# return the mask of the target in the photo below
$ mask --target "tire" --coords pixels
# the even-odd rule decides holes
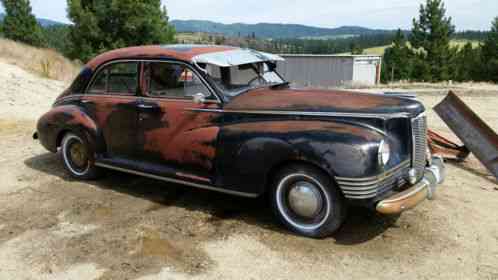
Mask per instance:
[[[64,136],[61,143],[61,154],[63,163],[65,168],[73,178],[81,180],[90,180],[98,178],[102,171],[96,166],[94,164],[92,152],[85,137],[79,134],[71,132],[67,132]]]
[[[323,238],[329,236],[339,229],[345,219],[347,210],[345,201],[342,195],[335,185],[328,176],[319,170],[310,166],[304,165],[289,165],[278,172],[275,177],[270,193],[271,203],[274,213],[279,220],[290,230],[300,235],[315,238]]]

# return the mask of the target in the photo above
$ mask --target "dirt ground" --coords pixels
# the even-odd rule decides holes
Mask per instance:
[[[275,223],[264,200],[243,199],[113,172],[96,182],[80,182],[72,180],[64,171],[58,155],[49,153],[31,138],[36,118],[47,109],[65,85],[33,76],[14,66],[0,63],[0,224],[0,279],[394,279],[498,279],[498,183],[473,157],[463,164],[447,163],[447,181],[440,187],[437,200],[423,204],[397,218],[385,217],[360,209],[351,209],[347,222],[333,237],[321,241],[294,236]],[[498,131],[498,89],[475,90],[457,89],[457,94]],[[421,93],[419,98],[430,108],[443,98],[445,88]],[[449,129],[431,111],[430,127],[451,137]]]

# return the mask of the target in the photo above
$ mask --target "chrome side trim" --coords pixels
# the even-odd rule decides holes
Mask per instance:
[[[336,181],[341,181],[348,182],[348,184],[357,185],[355,186],[369,185],[380,182],[402,168],[410,166],[411,160],[406,160],[395,167],[381,174],[376,176],[359,178],[339,177],[335,177]]]
[[[381,114],[356,113],[352,113],[344,112],[345,113],[337,112],[314,112],[292,111],[264,110],[233,110],[211,109],[187,108],[189,110],[199,112],[206,112],[229,113],[252,114],[279,115],[307,116],[322,116],[339,117],[362,118],[373,118],[387,120],[385,119],[398,118],[409,118],[409,113]]]
[[[132,174],[150,178],[163,181],[180,184],[198,188],[208,190],[234,195],[244,197],[254,198],[259,196],[256,194],[247,193],[228,190],[212,186],[204,185],[176,179],[165,177],[155,175],[133,170],[114,166],[102,163],[96,162],[95,165],[100,167],[114,170]]]
[[[403,175],[403,170],[407,170],[410,165],[410,160],[406,160],[406,161],[380,175],[372,177],[362,178],[357,178],[335,177],[338,184],[346,198],[355,199],[367,199],[375,197],[381,193],[389,190],[395,187],[399,187],[407,183]]]

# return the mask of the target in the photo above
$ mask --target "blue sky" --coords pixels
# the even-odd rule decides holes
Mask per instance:
[[[226,23],[242,22],[247,23],[270,22],[275,23],[293,23],[327,27],[336,27],[344,25],[357,25],[372,28],[381,28],[394,29],[399,27],[404,28],[409,28],[413,17],[417,16],[419,4],[425,0],[299,0],[254,0],[250,1],[230,0],[164,0],[162,2],[166,5],[171,19],[200,19],[216,21]],[[498,0],[445,0],[447,10],[458,30],[469,29],[489,29],[492,19],[498,15]],[[31,0],[34,12],[36,16],[64,22],[68,22],[66,15],[66,0]],[[0,6],[0,12],[4,8]]]

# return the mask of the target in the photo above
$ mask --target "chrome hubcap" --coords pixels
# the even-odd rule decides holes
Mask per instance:
[[[322,207],[323,203],[321,195],[319,190],[312,183],[305,181],[299,181],[294,184],[291,188],[289,192],[288,197],[289,205],[292,211],[299,215],[305,218],[312,218],[316,216],[320,211]]]
[[[87,158],[85,149],[82,143],[76,142],[78,143],[73,143],[70,148],[70,152],[71,160],[77,167],[83,167],[85,166],[87,162]]]

